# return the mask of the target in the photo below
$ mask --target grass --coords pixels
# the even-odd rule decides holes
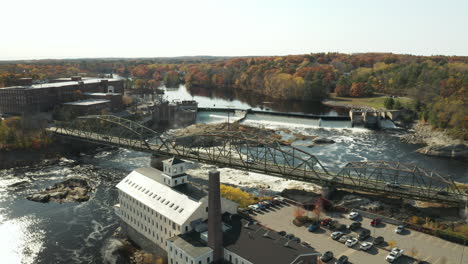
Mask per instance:
[[[386,95],[380,94],[376,94],[375,96],[369,97],[357,98],[343,97],[339,97],[334,94],[331,94],[329,100],[338,103],[350,105],[355,106],[363,106],[375,108],[377,109],[384,108],[384,102],[387,97]],[[395,99],[398,100],[403,104],[401,105],[407,105],[411,100],[410,98],[404,97],[399,97]]]

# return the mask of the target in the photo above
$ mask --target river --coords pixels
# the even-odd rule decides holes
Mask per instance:
[[[74,160],[63,160],[57,163],[5,170],[0,170],[0,252],[3,263],[122,263],[114,252],[120,243],[110,237],[118,226],[117,218],[113,213],[112,206],[116,201],[116,191],[114,187],[124,176],[132,170],[149,164],[149,154],[122,149],[103,149],[92,155],[82,155]],[[412,163],[450,175],[456,180],[468,183],[468,177],[465,164],[459,161],[427,156],[414,152],[419,146],[401,142],[399,138],[403,131],[376,131],[359,128],[351,128],[344,124],[331,123],[318,126],[314,121],[290,118],[255,115],[247,118],[244,123],[251,125],[273,128],[288,128],[293,133],[298,132],[308,135],[317,135],[332,139],[337,143],[310,148],[303,146],[303,142],[294,142],[295,146],[310,152],[318,158],[327,169],[335,173],[349,161],[385,160]],[[197,100],[202,107],[220,107],[249,108],[328,115],[345,115],[347,110],[309,103],[289,102],[276,102],[263,98],[245,94],[236,94],[199,89],[188,90],[183,85],[177,89],[166,89],[167,99]],[[80,176],[90,180],[94,189],[92,197],[88,202],[59,204],[55,203],[42,204],[29,201],[24,198],[33,190],[45,188],[65,179]],[[198,118],[198,122],[226,122],[228,117],[222,113],[203,113]]]

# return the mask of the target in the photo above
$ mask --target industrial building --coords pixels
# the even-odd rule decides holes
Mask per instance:
[[[120,101],[124,90],[124,85],[123,80],[117,79],[83,79],[78,76],[51,83],[37,84],[33,84],[30,78],[21,79],[21,85],[9,87],[0,88],[0,113],[17,115],[24,114],[32,114],[40,112],[47,112],[62,104],[87,98],[93,98],[93,95],[85,96],[85,94],[102,93],[109,93],[113,94],[111,100],[111,107],[118,107],[116,102]]]
[[[174,128],[182,127],[190,125],[196,122],[198,105],[197,101],[172,101],[174,102],[163,101],[155,105],[153,109],[153,122],[158,125],[163,126]]]
[[[315,264],[317,254],[311,249],[289,240],[262,226],[241,217],[237,214],[237,204],[220,196],[220,175],[218,171],[209,171],[209,190],[208,194],[188,182],[188,177],[185,172],[188,165],[181,160],[173,158],[163,162],[163,171],[152,168],[142,168],[134,170],[117,185],[119,196],[119,204],[115,205],[116,213],[120,218],[122,229],[131,240],[147,251],[158,254],[162,251],[166,252],[169,264],[197,264],[220,263],[250,264],[254,263],[309,264]]]

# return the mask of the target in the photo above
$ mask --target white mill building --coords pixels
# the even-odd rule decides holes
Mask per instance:
[[[160,255],[162,249],[167,253],[169,264],[218,264],[222,263],[241,264],[317,264],[317,253],[311,248],[305,247],[294,241],[280,235],[276,232],[237,214],[237,204],[233,202],[220,197],[220,176],[219,171],[209,171],[209,195],[187,182],[187,176],[185,172],[187,164],[181,160],[172,158],[163,162],[163,171],[152,168],[142,168],[134,170],[117,185],[120,204],[116,205],[116,211],[121,220],[122,229],[132,241],[136,243],[145,250]]]
[[[119,196],[119,203],[116,207],[116,212],[122,221],[121,225],[124,232],[135,242],[144,249],[153,252],[157,252],[156,245],[168,253],[169,263],[180,263],[203,264],[210,263],[210,257],[211,251],[205,248],[204,254],[197,256],[189,256],[190,254],[171,254],[171,248],[167,240],[178,235],[188,233],[195,230],[199,231],[207,229],[206,224],[208,217],[208,196],[204,191],[197,188],[187,182],[187,176],[185,172],[187,165],[184,161],[173,158],[163,161],[163,171],[152,168],[140,168],[133,171],[117,185]],[[237,204],[229,200],[222,198],[221,203],[222,213],[237,214]],[[184,262],[174,261],[173,257],[184,259]]]

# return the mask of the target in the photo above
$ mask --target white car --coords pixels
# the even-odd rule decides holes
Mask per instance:
[[[348,219],[354,219],[359,216],[359,213],[357,212],[351,212],[348,217],[350,218]]]
[[[282,202],[286,201],[285,200],[285,198],[280,196],[277,196],[272,199]]]
[[[364,242],[360,245],[360,249],[366,251],[371,248],[373,244],[370,242]]]
[[[257,212],[261,211],[260,207],[259,206],[255,204],[256,205],[250,205],[247,207],[253,210],[253,211]]]
[[[392,248],[391,252],[387,255],[386,260],[391,263],[395,261],[397,259],[403,255],[404,250],[403,250],[399,248],[396,247]]]
[[[352,239],[348,239],[345,244],[345,245],[349,247],[353,247],[354,245],[358,243],[358,239],[354,238],[350,238]]]
[[[334,231],[331,235],[331,238],[335,240],[339,239],[344,233],[339,231],[335,232]]]
[[[400,234],[404,231],[404,226],[402,225],[398,226],[397,227],[395,230],[395,233]]]

